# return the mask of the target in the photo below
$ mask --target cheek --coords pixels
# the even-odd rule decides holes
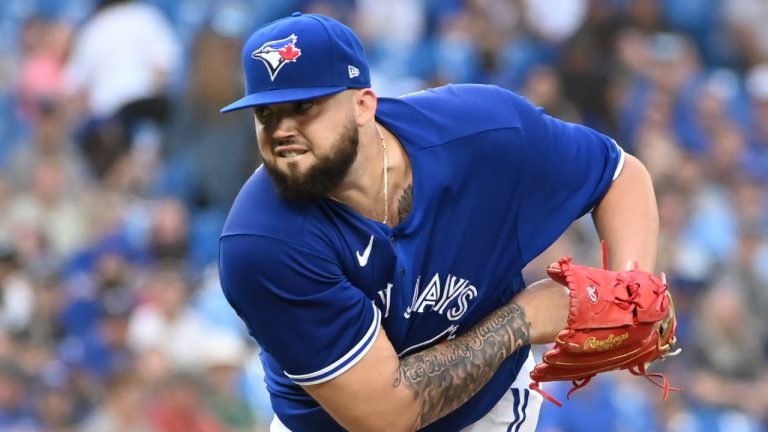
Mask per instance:
[[[257,146],[262,157],[272,158],[271,152],[267,137],[261,133],[257,133],[256,142]]]

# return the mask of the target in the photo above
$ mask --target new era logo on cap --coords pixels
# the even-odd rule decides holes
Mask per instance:
[[[301,50],[296,47],[296,43],[299,37],[292,33],[289,37],[274,41],[267,42],[251,54],[251,57],[263,61],[268,70],[272,81],[283,66],[289,62],[295,62],[297,58],[301,55]]]
[[[360,75],[360,73],[359,69],[351,65],[348,65],[348,73],[350,78],[354,78]]]

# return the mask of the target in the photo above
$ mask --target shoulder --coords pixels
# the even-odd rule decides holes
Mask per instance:
[[[508,116],[515,113],[522,105],[530,105],[523,97],[512,91],[494,85],[474,84],[451,84],[402,96],[398,99],[422,109],[428,109],[443,115],[454,113],[461,115],[470,115],[487,119],[487,121],[502,120],[508,122],[512,120]]]
[[[235,235],[262,235],[290,241],[296,238],[301,238],[301,231],[312,216],[314,208],[313,202],[289,202],[279,196],[271,179],[263,167],[255,171],[242,187],[231,208],[222,232],[222,236]]]
[[[399,99],[415,104],[444,103],[460,102],[460,105],[467,105],[467,104],[480,106],[497,101],[518,98],[522,97],[509,90],[495,85],[477,84],[449,84],[444,86],[432,88],[400,96]]]
[[[519,95],[511,91],[497,86],[476,84],[457,84],[433,88],[395,98],[381,98],[378,115],[386,122],[417,124],[420,129],[444,142],[496,129],[519,128],[521,111],[533,109],[530,103]]]

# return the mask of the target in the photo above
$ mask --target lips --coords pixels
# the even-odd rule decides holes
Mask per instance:
[[[282,158],[294,158],[302,155],[307,153],[307,149],[300,146],[289,145],[287,146],[280,146],[275,148],[274,152],[277,157]]]

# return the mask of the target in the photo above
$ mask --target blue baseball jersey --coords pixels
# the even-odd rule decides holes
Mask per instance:
[[[513,92],[489,85],[451,85],[394,99],[380,98],[375,118],[400,140],[410,159],[413,175],[413,203],[411,213],[394,228],[367,218],[328,198],[295,203],[281,199],[265,169],[258,169],[243,187],[231,210],[220,241],[220,277],[226,297],[260,345],[268,389],[275,413],[291,431],[344,430],[300,387],[330,380],[356,364],[366,353],[379,333],[384,330],[401,358],[463,333],[526,287],[521,272],[524,266],[554,241],[576,219],[590,211],[607,191],[623,160],[623,153],[613,140],[593,130],[552,118]],[[465,404],[424,430],[444,431],[459,430],[484,416],[507,391],[530,351],[527,346],[506,359],[489,382]]]

